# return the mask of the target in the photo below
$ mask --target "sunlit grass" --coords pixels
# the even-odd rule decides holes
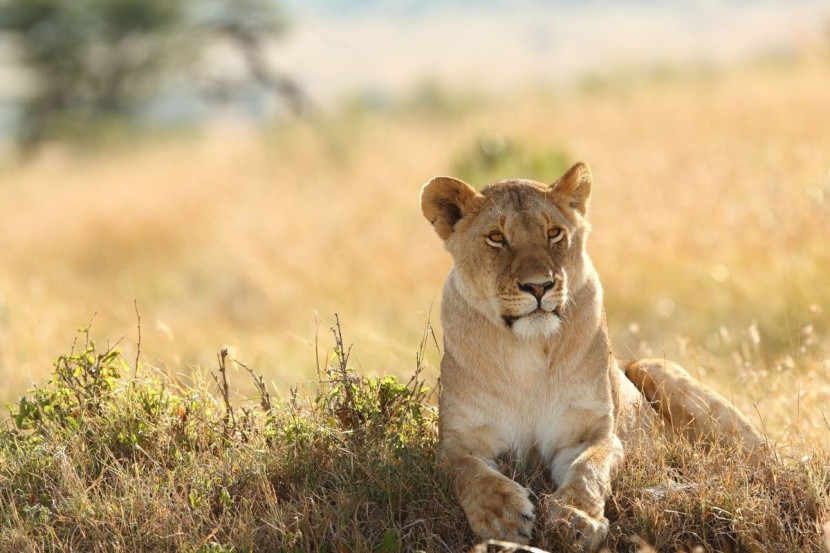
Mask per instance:
[[[436,469],[437,421],[433,390],[426,389],[417,371],[405,382],[390,376],[368,378],[352,371],[349,349],[338,324],[330,356],[321,362],[318,381],[279,399],[262,388],[252,401],[237,401],[223,382],[258,379],[255,367],[249,371],[224,350],[220,352],[214,380],[205,375],[192,386],[121,357],[112,347],[101,348],[84,331],[71,352],[60,358],[52,378],[29,393],[13,407],[13,423],[0,431],[0,551],[115,551],[164,550],[211,552],[254,551],[464,551],[476,543],[445,478]],[[828,519],[830,480],[827,451],[780,451],[755,466],[727,444],[703,445],[657,439],[651,448],[630,449],[613,479],[613,493],[605,512],[612,526],[608,544],[612,551],[651,551],[642,544],[654,544],[660,551],[823,551],[820,524]],[[505,463],[504,469],[540,496],[554,491],[549,480]],[[534,528],[533,543],[550,551],[570,551],[540,519]],[[431,345],[428,331],[417,349],[419,359]]]
[[[136,301],[142,321],[144,361],[175,374],[212,365],[214,348],[229,343],[281,390],[314,376],[314,337],[318,325],[326,329],[334,312],[347,319],[355,346],[353,362],[369,374],[408,374],[414,365],[413,348],[429,312],[437,324],[440,288],[451,262],[419,210],[419,188],[431,175],[448,173],[485,133],[497,133],[534,153],[554,151],[591,163],[595,177],[590,250],[604,283],[611,331],[619,356],[658,355],[678,360],[762,422],[769,434],[790,444],[794,437],[827,445],[829,432],[821,410],[830,400],[828,349],[830,199],[829,64],[809,57],[786,66],[628,81],[598,88],[522,92],[446,118],[407,113],[371,113],[292,124],[263,136],[232,128],[216,129],[203,137],[84,155],[52,149],[30,164],[6,168],[0,178],[0,398],[11,399],[50,373],[52,360],[94,312],[97,332],[114,340],[124,335],[128,357],[137,335]],[[429,354],[429,377],[436,376],[437,353]]]

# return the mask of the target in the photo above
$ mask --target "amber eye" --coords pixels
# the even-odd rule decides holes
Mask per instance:
[[[490,246],[499,248],[503,247],[506,242],[504,235],[500,231],[495,231],[486,236],[486,241]]]
[[[552,245],[559,242],[565,238],[565,233],[564,229],[560,228],[555,228],[548,230],[548,235],[549,243]]]

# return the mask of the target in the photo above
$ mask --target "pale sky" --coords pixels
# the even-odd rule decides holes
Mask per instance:
[[[432,77],[457,85],[479,85],[500,90],[529,82],[559,82],[617,66],[667,62],[702,61],[730,63],[771,51],[791,49],[802,42],[817,40],[830,24],[830,2],[824,0],[736,2],[701,1],[653,2],[522,2],[506,7],[506,2],[493,2],[490,8],[474,9],[466,3],[461,7],[409,9],[394,9],[394,3],[382,3],[385,9],[361,9],[342,17],[314,7],[303,9],[294,0],[294,28],[286,40],[274,48],[274,62],[298,79],[320,101],[324,102],[345,92],[368,88],[383,92],[399,91]]]

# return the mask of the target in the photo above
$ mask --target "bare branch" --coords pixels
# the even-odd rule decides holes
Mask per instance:
[[[231,428],[236,426],[236,420],[230,400],[230,394],[226,371],[226,360],[229,353],[227,347],[222,347],[217,355],[218,361],[219,371],[221,378],[221,383],[214,374],[214,380],[216,381],[223,398],[225,406],[225,414],[223,419],[226,435]]]
[[[137,303],[137,300],[134,299],[134,306],[137,319],[137,347],[134,367],[133,372],[133,378],[135,379],[138,373],[138,369],[141,351],[141,319],[140,314]]]

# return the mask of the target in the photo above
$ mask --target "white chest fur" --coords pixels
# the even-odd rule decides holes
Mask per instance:
[[[550,463],[563,451],[571,448],[579,442],[586,423],[591,422],[582,415],[587,411],[604,410],[602,406],[572,374],[579,368],[565,365],[552,366],[550,353],[546,354],[543,348],[525,344],[524,347],[502,347],[489,358],[495,372],[500,373],[505,378],[489,380],[481,389],[481,396],[467,405],[481,411],[474,417],[496,431],[502,449],[515,451],[519,456],[525,456],[532,452],[539,454],[544,462]]]
[[[511,372],[515,386],[509,395],[518,408],[505,418],[500,426],[506,442],[520,455],[524,455],[533,450],[537,450],[546,460],[551,458],[559,448],[564,437],[563,416],[568,409],[569,392],[548,364],[549,360],[542,351],[527,349],[512,352],[502,362],[502,369]]]

